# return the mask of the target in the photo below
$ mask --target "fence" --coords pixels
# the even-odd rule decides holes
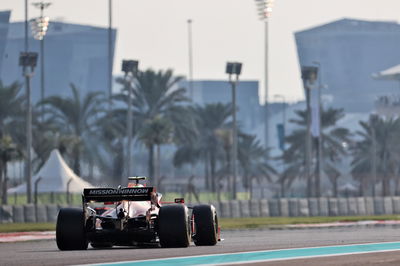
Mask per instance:
[[[252,200],[245,200],[213,202],[208,202],[215,206],[220,217],[230,217],[234,218],[243,217],[272,217],[283,216],[287,217],[312,216],[332,216],[383,215],[400,214],[400,197],[358,197],[356,198],[314,198],[304,199],[291,198]],[[23,222],[55,222],[59,209],[67,205],[57,205],[53,204],[45,205],[16,205],[12,206],[8,205],[0,205],[0,223]]]

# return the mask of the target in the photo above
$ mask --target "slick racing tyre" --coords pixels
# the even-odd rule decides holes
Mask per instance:
[[[86,250],[88,246],[88,242],[85,235],[84,225],[85,221],[84,222],[85,217],[82,209],[65,208],[60,210],[57,218],[56,231],[56,241],[57,245],[60,250]]]
[[[194,206],[193,210],[194,222],[194,234],[193,238],[195,245],[200,246],[207,246],[216,245],[218,238],[218,220],[215,208],[211,205],[197,205],[199,206]]]
[[[182,205],[167,205],[161,207],[159,212],[158,231],[159,238],[161,247],[188,247],[190,243],[190,234],[188,214],[188,210],[186,206]]]
[[[112,248],[113,244],[111,243],[90,243],[91,246],[96,249],[103,249]]]

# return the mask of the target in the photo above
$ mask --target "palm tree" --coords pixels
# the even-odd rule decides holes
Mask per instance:
[[[272,177],[277,174],[276,170],[265,160],[268,156],[268,150],[264,149],[256,137],[257,136],[241,134],[239,139],[238,152],[238,157],[240,165],[242,170],[243,176],[243,184],[245,188],[249,190],[250,194],[250,198],[252,198],[253,192],[253,181],[256,180],[260,184],[264,178],[265,179],[270,182],[272,182]]]
[[[345,145],[342,144],[351,142],[350,136],[351,136],[349,129],[341,128],[336,127],[337,121],[344,117],[344,113],[343,109],[337,109],[329,108],[326,110],[321,110],[321,131],[323,142],[322,147],[324,171],[329,176],[335,166],[346,153]],[[295,112],[299,118],[289,121],[299,126],[299,128],[293,131],[291,135],[287,136],[285,140],[289,145],[282,157],[287,167],[282,174],[279,182],[286,183],[289,187],[296,178],[305,178],[305,148],[306,128],[306,118],[307,114],[305,110],[299,110]],[[316,177],[319,175],[315,175],[314,180],[310,179],[307,179],[307,196],[310,197],[314,194],[318,196],[321,195],[319,181]],[[335,177],[333,180],[338,180]]]
[[[104,174],[106,179],[111,182],[116,184],[120,184],[120,181],[123,176],[124,164],[125,156],[124,152],[126,151],[124,143],[124,140],[126,132],[126,110],[121,108],[109,110],[106,115],[98,119],[97,124],[96,139],[102,144],[97,146],[98,151],[93,154],[98,166]]]
[[[372,193],[375,197],[375,183],[380,180],[382,183],[382,195],[387,197],[390,193],[390,178],[394,176],[399,177],[399,168],[398,163],[400,160],[400,156],[398,139],[400,135],[400,119],[395,119],[391,118],[385,119],[376,115],[370,115],[368,122],[360,121],[361,130],[357,131],[355,134],[361,138],[353,144],[352,151],[353,156],[352,167],[352,173],[355,178],[359,180],[360,184],[360,191],[364,196],[368,186],[372,187]],[[398,190],[398,183],[395,189]]]
[[[174,163],[177,167],[187,163],[193,164],[199,161],[203,161],[205,169],[205,185],[207,189],[211,187],[211,191],[214,192],[219,188],[219,181],[217,186],[216,174],[218,161],[223,158],[224,150],[223,139],[221,139],[221,130],[226,130],[229,126],[228,122],[231,115],[232,106],[230,104],[215,103],[202,106],[197,105],[193,107],[191,112],[194,118],[196,131],[196,137],[192,141],[182,142],[179,146],[174,159]]]
[[[157,181],[160,177],[160,146],[164,144],[168,143],[172,141],[173,126],[170,120],[164,119],[160,116],[157,116],[150,120],[146,120],[140,132],[139,139],[145,144],[149,151],[148,167],[149,171],[149,175],[153,177],[155,186],[158,182]],[[157,148],[156,161],[154,155],[154,149],[155,145]],[[154,162],[156,162],[156,166],[155,167]]]
[[[171,141],[178,141],[178,139],[183,138],[182,133],[182,127],[191,126],[184,123],[187,118],[185,116],[186,112],[183,103],[190,101],[185,95],[187,89],[178,87],[178,83],[181,81],[182,77],[173,76],[173,70],[160,71],[156,72],[150,69],[143,72],[138,72],[134,85],[132,102],[133,106],[134,129],[142,142],[146,145],[149,154],[148,167],[148,174],[155,179],[154,182],[156,185],[158,176],[154,176],[155,171],[154,160],[154,147],[156,146],[159,154],[160,146]],[[120,94],[117,98],[126,103],[128,99],[126,95]],[[158,162],[156,169],[160,167]]]
[[[61,134],[71,136],[76,139],[75,143],[72,148],[73,166],[74,171],[77,175],[81,175],[81,156],[83,149],[88,148],[87,146],[90,141],[85,141],[90,139],[95,129],[97,119],[105,112],[104,105],[105,99],[102,92],[89,92],[82,100],[78,88],[71,83],[72,97],[51,96],[43,100],[40,104],[48,108],[44,111],[51,116],[50,117]]]
[[[12,138],[8,135],[3,135],[0,139],[0,184],[2,188],[1,190],[2,194],[2,204],[7,204],[7,188],[8,174],[7,169],[8,163],[14,160],[21,159],[22,159],[22,152],[20,148],[14,143],[13,142]]]
[[[9,129],[8,125],[9,125],[11,121],[17,117],[23,117],[23,108],[24,98],[21,94],[21,86],[16,82],[15,82],[8,86],[4,86],[0,80],[0,139]]]

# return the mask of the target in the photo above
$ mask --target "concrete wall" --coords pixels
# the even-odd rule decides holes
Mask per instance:
[[[229,201],[218,205],[224,207],[229,206],[233,207],[233,210],[221,210],[216,206],[217,211],[221,217],[266,217],[288,216],[292,217],[305,216],[344,216],[396,214],[400,214],[400,197],[364,197],[352,198],[311,198],[307,199],[303,198],[277,199],[269,199],[245,201]],[[240,216],[237,209],[240,208]],[[248,207],[247,211],[242,208],[247,208]],[[230,215],[226,214],[233,213]]]
[[[364,197],[366,198],[359,197],[355,198],[319,198],[299,199],[295,198],[285,199],[269,199],[245,201],[244,200],[236,201],[210,202],[216,209],[220,217],[265,217],[288,216],[296,217],[299,216],[334,216],[365,215],[400,214],[400,197]],[[56,222],[57,216],[59,209],[67,206],[56,205],[52,204],[46,205],[34,205],[33,204],[20,206],[0,205],[0,223],[10,223],[15,222],[19,223],[28,222]]]

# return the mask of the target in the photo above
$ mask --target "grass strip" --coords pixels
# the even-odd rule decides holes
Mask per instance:
[[[311,224],[322,223],[345,222],[351,222],[373,220],[400,220],[400,215],[376,215],[374,216],[345,216],[323,217],[262,217],[240,218],[219,218],[219,223],[221,228],[226,229],[253,229],[260,228],[277,227],[285,225],[294,224]]]
[[[55,229],[55,223],[8,223],[6,224],[0,224],[0,233],[15,232],[21,232],[40,231],[54,231]]]

